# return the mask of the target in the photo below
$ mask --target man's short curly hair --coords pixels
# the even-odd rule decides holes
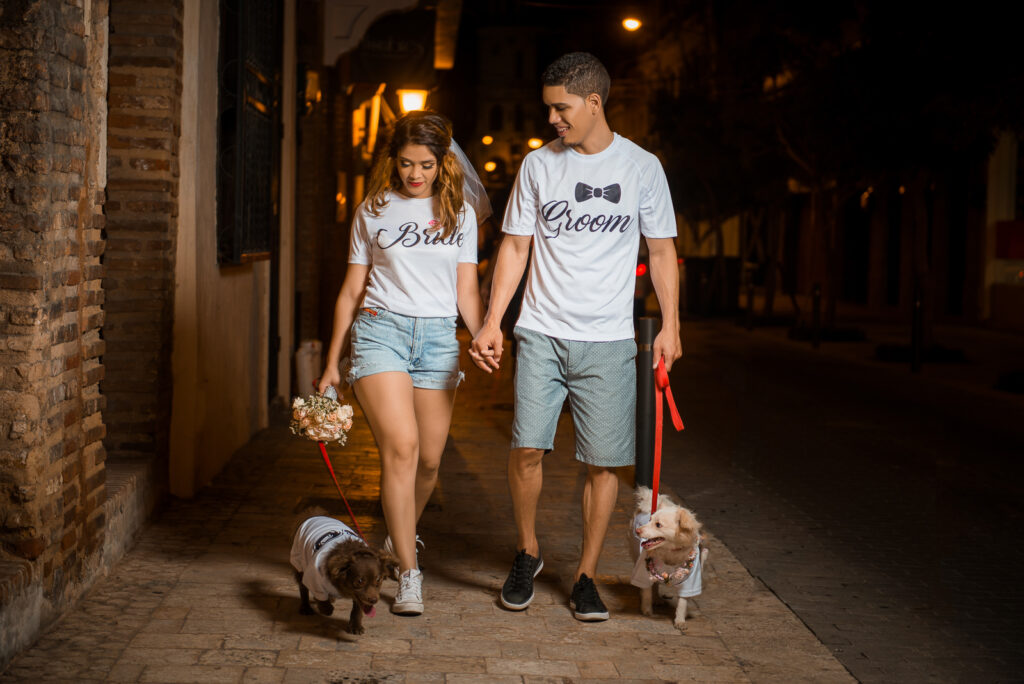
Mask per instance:
[[[542,80],[544,86],[562,86],[570,93],[585,98],[594,93],[599,94],[603,106],[607,101],[610,85],[610,77],[604,65],[592,54],[584,52],[573,52],[564,55],[548,66],[543,73]]]

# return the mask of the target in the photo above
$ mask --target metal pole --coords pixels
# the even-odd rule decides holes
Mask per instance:
[[[638,351],[636,359],[637,373],[635,482],[637,486],[653,486],[653,461],[655,426],[655,392],[653,367],[653,343],[658,327],[659,319],[651,317],[642,317],[638,319],[637,332],[637,341]]]
[[[923,353],[923,314],[922,291],[919,281],[915,281],[912,316],[911,359],[911,371],[915,373],[920,372]]]
[[[754,326],[754,292],[755,290],[752,276],[748,271],[747,292],[747,305],[745,315],[745,325],[747,330],[752,330]]]
[[[813,287],[812,314],[812,346],[816,349],[820,347],[821,337],[821,285],[816,282]]]

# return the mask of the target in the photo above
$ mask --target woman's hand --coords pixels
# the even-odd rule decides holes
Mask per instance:
[[[337,366],[328,364],[319,380],[317,387],[317,391],[322,395],[329,386],[333,386],[337,389],[341,383],[341,377]]]
[[[350,263],[336,302],[332,335],[328,350],[325,369],[316,389],[322,394],[328,385],[340,386],[341,381],[339,367],[343,352],[349,345],[349,331],[355,318],[358,305],[363,299],[369,278],[370,266]]]
[[[495,370],[500,370],[500,363],[504,338],[502,331],[498,326],[485,324],[473,340],[469,349],[469,355],[476,365],[485,372],[491,373]]]

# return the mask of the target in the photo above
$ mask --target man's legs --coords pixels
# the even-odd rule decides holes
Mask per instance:
[[[543,567],[536,532],[536,513],[543,480],[542,460],[545,452],[553,445],[559,414],[567,392],[564,379],[564,343],[542,334],[517,328],[515,332],[519,345],[515,374],[515,410],[512,445],[508,463],[508,479],[517,531],[516,556],[501,593],[501,604],[509,610],[524,610],[534,597],[533,579]]]
[[[503,586],[500,597],[502,605],[509,610],[523,610],[529,606],[534,596],[533,580],[543,567],[535,527],[537,506],[542,486],[542,466],[543,450],[534,448],[513,448],[509,455],[508,478],[517,530],[517,551],[512,568]]]
[[[616,502],[618,486],[618,478],[615,469],[600,466],[588,465],[582,500],[583,534],[583,544],[582,553],[574,579],[578,580],[583,573],[592,578],[596,575],[597,565],[611,516]]]
[[[536,513],[543,480],[542,468],[543,450],[531,448],[516,448],[511,450],[508,463],[508,479],[517,531],[517,550],[525,550],[530,556],[539,557],[539,543],[536,536]]]
[[[635,446],[635,366],[636,346],[633,339],[607,342],[569,342],[568,392],[576,434],[577,459],[586,464],[587,474],[582,499],[583,547],[570,600],[576,618],[582,620],[605,620],[610,616],[598,593],[594,580],[601,551],[617,496],[619,471],[634,464]]]

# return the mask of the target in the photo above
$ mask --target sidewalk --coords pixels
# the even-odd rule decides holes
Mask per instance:
[[[602,623],[578,623],[566,605],[580,542],[579,508],[583,477],[571,454],[571,425],[564,414],[555,452],[547,458],[539,530],[545,563],[533,605],[521,614],[502,610],[496,598],[513,556],[514,533],[504,471],[511,426],[511,367],[492,378],[468,368],[442,469],[440,485],[422,520],[425,615],[396,618],[382,604],[361,638],[344,634],[345,599],[330,618],[298,615],[298,596],[287,560],[291,514],[309,504],[323,505],[343,519],[345,513],[314,444],[291,436],[282,424],[266,430],[238,453],[217,481],[192,501],[175,501],[144,530],[135,548],[33,647],[13,660],[0,682],[85,681],[194,682],[587,682],[591,681],[846,682],[854,680],[807,628],[717,540],[712,516],[707,516],[710,552],[704,590],[685,636],[674,630],[667,607],[654,618],[640,616],[637,590],[628,584],[627,514],[631,492],[623,486],[603,556],[598,582],[613,619]],[[356,423],[347,446],[331,450],[336,472],[367,537],[378,542],[385,533],[377,499],[378,463],[371,435],[356,406]],[[384,591],[388,603],[397,585],[388,581]]]

